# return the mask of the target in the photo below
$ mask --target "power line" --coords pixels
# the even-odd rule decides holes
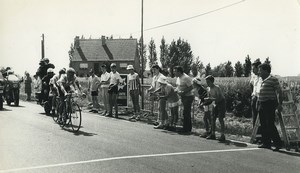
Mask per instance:
[[[239,4],[246,1],[247,0],[243,0],[236,2],[219,8],[203,13],[201,13],[201,14],[190,17],[176,21],[172,22],[157,26],[146,29],[143,31],[148,31],[164,27],[175,24],[189,20],[196,18],[212,13],[228,8]],[[129,33],[127,34],[132,34],[142,32],[140,31],[134,31],[136,32]]]

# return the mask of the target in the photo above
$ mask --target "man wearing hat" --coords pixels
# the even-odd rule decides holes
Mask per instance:
[[[91,69],[89,73],[90,75],[89,79],[88,80],[88,92],[92,93],[91,94],[93,107],[91,111],[89,112],[98,113],[98,111],[100,107],[98,99],[98,91],[100,84],[100,80],[97,75],[96,76],[93,69]]]
[[[134,70],[134,69],[133,65],[129,65],[128,64],[127,69],[129,72],[128,77],[127,75],[128,84],[128,88],[129,92],[133,105],[134,110],[134,114],[130,119],[140,120],[140,112],[139,99],[139,95],[141,95],[141,89],[140,80],[138,75]]]

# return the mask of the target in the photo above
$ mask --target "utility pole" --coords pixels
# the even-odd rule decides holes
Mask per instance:
[[[143,42],[143,0],[142,0],[141,9],[141,59],[142,67],[141,82],[143,86],[144,82],[144,79],[143,81],[144,75],[143,77],[144,73],[144,59],[143,52],[144,50],[143,45],[144,47]],[[144,109],[144,89],[142,89],[142,109]]]
[[[44,34],[42,34],[41,47],[41,58],[42,60],[45,56],[44,47]]]

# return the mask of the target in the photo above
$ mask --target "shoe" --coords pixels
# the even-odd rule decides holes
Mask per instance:
[[[271,146],[269,145],[261,144],[263,145],[259,145],[258,148],[260,148],[271,149]]]
[[[278,152],[281,148],[282,147],[275,147],[277,148],[273,149],[274,152]]]
[[[98,113],[98,111],[96,110],[94,110],[93,113]]]
[[[161,124],[160,124],[156,126],[154,126],[154,129],[163,129],[165,127]]]
[[[132,120],[136,118],[136,116],[134,115],[130,117],[129,120]]]
[[[176,131],[176,127],[172,126],[169,126],[167,130],[172,131]]]
[[[201,133],[200,137],[205,138],[209,136],[211,134],[208,132],[206,132],[202,134]]]
[[[106,114],[105,117],[112,117],[112,114]]]
[[[135,120],[138,121],[140,120],[140,116],[138,116],[140,115],[136,116]]]
[[[208,139],[215,140],[216,139],[215,135],[209,134],[211,135],[209,135],[205,138]]]
[[[157,121],[153,123],[154,126],[158,126],[159,125],[159,121],[158,123]]]
[[[218,140],[218,141],[222,142],[226,141],[225,136],[226,135],[221,135],[220,139],[219,137]]]
[[[108,111],[105,111],[100,115],[105,116],[106,116],[107,112]]]
[[[92,110],[88,111],[90,112],[94,112],[93,108]]]

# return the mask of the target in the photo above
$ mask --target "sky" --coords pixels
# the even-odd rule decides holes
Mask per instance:
[[[238,61],[244,64],[245,58],[248,54],[253,62],[257,57],[263,61],[269,56],[272,67],[272,74],[283,76],[295,76],[300,74],[300,0],[144,0],[144,43],[148,44],[152,38],[156,45],[158,57],[159,57],[159,45],[163,36],[168,44],[180,38],[190,43],[194,57],[199,57],[205,66],[210,63],[213,67],[230,60],[233,65]],[[11,66],[16,73],[23,75],[26,70],[32,74],[36,72],[41,55],[41,35],[45,34],[45,55],[56,67],[55,71],[68,66],[69,61],[68,52],[76,36],[95,39],[101,38],[102,35],[115,38],[127,38],[131,37],[139,39],[141,35],[141,0],[22,0],[0,0],[0,66]]]

